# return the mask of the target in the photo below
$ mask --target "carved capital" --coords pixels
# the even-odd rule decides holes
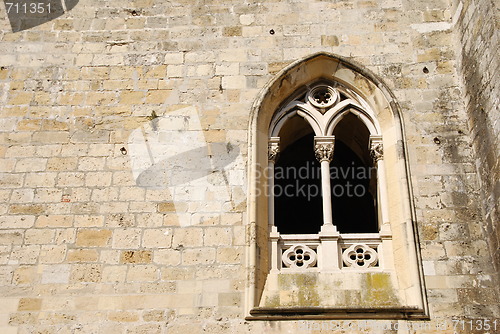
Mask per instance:
[[[383,159],[383,146],[381,137],[371,137],[370,140],[370,155],[374,162],[376,164],[379,160]]]
[[[320,162],[326,161],[330,162],[333,158],[334,150],[334,144],[335,138],[334,136],[328,137],[321,137],[317,136],[316,138],[315,136],[315,144],[314,148],[315,154],[316,159]]]
[[[279,148],[279,142],[280,138],[278,137],[272,137],[269,139],[268,146],[268,160],[274,163],[280,151]]]

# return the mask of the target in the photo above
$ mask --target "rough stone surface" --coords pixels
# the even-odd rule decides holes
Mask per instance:
[[[499,23],[499,7],[496,1],[464,1],[465,14],[459,19],[457,28],[462,47],[460,51],[460,67],[462,74],[465,97],[465,103],[470,131],[476,155],[476,166],[480,177],[481,197],[483,204],[483,211],[490,247],[496,268],[500,273],[500,139],[500,83],[498,79],[500,64],[498,53],[500,46],[498,33]]]

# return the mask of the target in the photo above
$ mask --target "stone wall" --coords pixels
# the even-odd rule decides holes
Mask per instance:
[[[490,242],[490,247],[493,255],[496,268],[500,271],[500,147],[500,84],[497,78],[500,66],[500,61],[497,55],[499,51],[499,22],[498,5],[493,1],[464,1],[464,8],[462,17],[458,22],[459,37],[462,45],[460,67],[462,72],[465,91],[465,100],[471,132],[476,153],[476,163],[481,182],[481,198],[484,206],[483,211]]]
[[[249,113],[258,93],[277,71],[296,60],[322,50],[349,57],[376,73],[394,91],[403,112],[432,327],[445,320],[449,327],[444,333],[452,333],[452,319],[500,318],[494,271],[486,241],[485,220],[490,232],[495,221],[495,195],[488,200],[486,221],[482,216],[481,190],[475,162],[478,157],[485,200],[496,186],[485,180],[498,180],[490,171],[498,170],[498,158],[487,150],[498,144],[498,82],[493,81],[494,65],[483,71],[484,59],[494,59],[494,50],[487,52],[490,24],[478,25],[484,33],[467,23],[486,19],[467,2],[459,25],[466,50],[463,54],[452,24],[456,9],[448,0],[252,1],[81,0],[69,13],[32,29],[12,33],[7,20],[0,21],[0,215],[0,332],[5,333],[230,333],[249,332],[284,333],[317,328],[318,323],[267,321],[246,322],[243,309],[246,282],[245,251],[248,242],[246,212],[246,165]],[[466,111],[458,64],[464,68],[467,97]],[[477,87],[485,94],[471,94],[471,87]],[[469,145],[476,143],[477,157]],[[473,333],[467,326],[458,332]],[[5,8],[0,5],[0,14],[6,17]],[[380,319],[379,326],[392,323]],[[480,33],[484,41],[472,38]],[[358,332],[376,333],[370,328]],[[402,325],[421,323],[400,321]]]

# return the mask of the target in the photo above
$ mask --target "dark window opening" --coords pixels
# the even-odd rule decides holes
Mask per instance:
[[[375,200],[377,191],[376,172],[371,159],[369,149],[369,141],[370,135],[369,131],[362,121],[352,113],[347,113],[337,125],[334,131],[335,139],[335,147],[333,159],[330,164],[333,222],[341,233],[378,233],[378,217]]]
[[[300,117],[291,117],[280,132],[280,145],[282,149],[275,164],[274,181],[274,194],[275,224],[281,234],[315,234],[319,232],[324,221],[323,214],[321,179],[321,167],[314,154],[314,134],[307,122]],[[376,179],[376,172],[373,166],[368,147],[370,135],[365,125],[354,114],[350,113],[343,117],[334,131],[335,139],[333,159],[330,164],[330,175],[333,223],[341,233],[378,233],[378,217],[376,199],[377,188]]]
[[[374,233],[378,232],[376,209],[374,198],[370,190],[370,183],[372,175],[370,166],[365,165],[359,157],[345,144],[341,140],[336,140],[333,160],[330,165],[330,169],[332,193],[332,201],[333,223],[341,233]]]
[[[285,234],[317,234],[323,224],[320,163],[316,160],[314,153],[314,134],[310,133],[297,140],[288,146],[281,152],[275,167],[275,223],[280,233]]]

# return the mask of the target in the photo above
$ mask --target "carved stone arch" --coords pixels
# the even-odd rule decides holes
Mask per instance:
[[[320,312],[323,318],[378,317],[399,319],[404,318],[428,318],[428,311],[417,234],[409,167],[407,162],[403,121],[396,100],[385,84],[370,71],[343,57],[321,52],[292,63],[277,74],[261,91],[251,110],[249,129],[249,169],[248,216],[248,244],[247,261],[248,283],[246,289],[246,314],[248,319],[272,319],[295,318]],[[322,299],[309,305],[272,302],[266,286],[270,279],[279,280],[270,275],[272,249],[269,240],[272,229],[268,215],[269,206],[266,195],[267,177],[269,134],[276,134],[275,127],[281,120],[272,124],[273,119],[300,87],[310,87],[314,82],[334,82],[346,89],[355,98],[359,98],[360,109],[354,105],[336,112],[330,123],[331,134],[345,112],[358,112],[360,117],[370,130],[370,147],[374,161],[385,160],[379,166],[388,177],[383,190],[391,194],[384,209],[385,219],[380,230],[380,238],[388,238],[385,228],[392,231],[392,246],[384,248],[383,269],[361,274],[350,273],[360,280],[382,279],[387,286],[382,287],[390,302],[381,304],[370,292],[370,288],[361,293],[367,300],[358,300],[351,305],[347,302]],[[315,289],[321,289],[323,283],[336,279],[338,272],[334,270],[325,275],[318,269]],[[361,244],[353,248],[369,251],[370,244]],[[276,146],[280,139],[272,136]],[[313,250],[315,245],[305,245]]]
[[[305,119],[314,131],[316,135],[321,135],[320,122],[312,110],[308,110],[310,109],[302,103],[291,103],[277,114],[271,123],[269,127],[269,137],[276,137],[287,120],[292,117],[298,114]]]
[[[357,116],[361,121],[368,129],[370,133],[370,135],[375,136],[381,135],[380,129],[377,121],[371,115],[361,108],[356,105],[348,104],[347,106],[339,110],[329,119],[327,129],[325,135],[329,136],[332,135],[337,125],[342,119],[346,114],[351,113]]]

